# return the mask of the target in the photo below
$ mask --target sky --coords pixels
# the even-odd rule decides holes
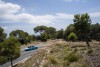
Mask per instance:
[[[90,16],[93,24],[98,22],[99,24],[100,22],[100,0],[0,0],[0,27],[2,27],[5,31],[5,32],[9,34],[12,31],[18,29],[22,30],[29,33],[30,34],[34,34],[33,28],[40,25],[44,25],[50,27],[54,27],[58,30],[62,28],[65,29],[68,25],[73,23],[73,19],[75,14],[79,14],[88,13]]]

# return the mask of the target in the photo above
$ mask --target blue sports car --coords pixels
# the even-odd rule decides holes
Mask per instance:
[[[29,46],[25,48],[25,51],[28,51],[35,50],[39,47],[33,46]]]

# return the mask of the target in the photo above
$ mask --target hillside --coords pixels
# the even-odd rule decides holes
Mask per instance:
[[[85,43],[86,42],[68,42],[60,40],[58,42],[57,40],[52,42],[54,43],[52,44],[51,45],[41,49],[37,50],[37,52],[36,53],[32,53],[34,54],[26,61],[18,64],[14,67],[100,67],[100,60],[99,62],[100,58],[99,60],[100,54],[99,55],[100,51],[100,42],[96,42],[94,41],[90,42],[91,46],[91,47],[89,50],[87,47]],[[48,43],[50,43],[49,41]]]
[[[15,67],[100,67],[100,60],[99,62],[100,58],[99,60],[100,54],[99,55],[100,51],[100,42],[98,42],[94,41],[90,42],[91,46],[92,47],[88,49],[85,42],[68,42],[61,40],[53,40],[55,41],[46,42],[49,43],[51,42],[52,43],[48,46],[44,48],[37,50],[37,52],[33,53],[31,57],[27,60],[24,62],[22,62],[16,65]]]

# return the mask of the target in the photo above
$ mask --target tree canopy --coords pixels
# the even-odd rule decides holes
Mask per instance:
[[[3,42],[6,38],[7,35],[4,31],[4,29],[0,27],[0,42]]]
[[[90,35],[92,39],[99,40],[100,42],[100,24],[98,23],[94,24],[92,24],[91,27],[91,31]]]
[[[45,31],[47,27],[42,25],[43,26],[38,26],[34,28],[34,32],[36,33],[39,32],[41,34]]]
[[[90,16],[86,13],[84,14],[78,14],[74,15],[74,23],[75,31],[79,33],[89,33],[90,31],[90,26],[92,22],[91,21]]]
[[[60,30],[58,30],[57,33],[57,38],[59,39],[63,39],[64,35],[64,30],[62,29]]]
[[[22,30],[14,30],[16,31],[12,31],[10,34],[10,36],[14,36],[17,37],[21,44],[28,44],[26,43],[30,42],[31,37],[30,36],[27,32],[25,32]]]
[[[11,60],[11,64],[12,66],[12,61],[16,58],[20,56],[20,44],[17,38],[15,37],[10,37],[6,39],[5,39],[3,43],[2,44],[1,53],[0,51],[0,56],[3,56],[9,58]]]
[[[74,28],[74,24],[70,24],[69,27],[68,25],[64,32],[64,38],[65,40],[67,36],[68,39],[68,35],[72,32],[75,32]]]
[[[56,29],[53,27],[48,27],[45,32],[46,32],[51,39],[57,38],[56,37]]]
[[[80,35],[81,35],[81,37],[83,39],[83,37],[86,42],[89,48],[90,47],[89,42],[88,42],[90,37],[90,29],[91,29],[91,19],[90,19],[90,16],[86,13],[85,14],[76,14],[76,15],[74,15],[74,27],[75,27],[75,31],[78,36],[78,39]],[[81,34],[79,35],[79,34]],[[82,36],[84,36],[82,37]]]

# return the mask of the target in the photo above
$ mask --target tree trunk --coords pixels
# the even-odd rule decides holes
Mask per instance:
[[[11,63],[11,67],[13,67],[13,62],[12,57],[10,57]]]
[[[89,36],[87,33],[85,36],[86,43],[88,47],[89,48],[90,48],[89,39],[88,35]]]
[[[86,45],[87,43],[88,48],[90,48],[90,45],[88,40],[86,40]]]

